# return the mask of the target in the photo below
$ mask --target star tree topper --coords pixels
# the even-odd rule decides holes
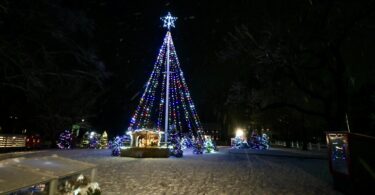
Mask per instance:
[[[166,27],[169,31],[170,29],[170,27],[175,27],[174,23],[177,19],[177,17],[173,17],[170,13],[169,11],[168,14],[165,16],[160,18],[164,23],[163,27]]]

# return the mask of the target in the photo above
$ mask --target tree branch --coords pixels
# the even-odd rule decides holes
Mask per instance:
[[[279,102],[275,102],[275,103],[270,104],[261,108],[261,111],[270,110],[268,109],[285,108],[290,108],[302,113],[303,113],[315,116],[323,117],[327,116],[323,113],[310,110],[308,110],[297,105],[292,104],[288,103]]]

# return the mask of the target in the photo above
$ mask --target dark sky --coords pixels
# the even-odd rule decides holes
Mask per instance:
[[[162,27],[162,23],[159,18],[169,11],[179,18],[176,22],[176,28],[172,29],[172,34],[178,55],[195,103],[197,104],[198,112],[203,122],[217,122],[213,111],[225,102],[229,87],[233,81],[246,80],[247,75],[243,73],[249,71],[246,67],[228,63],[223,63],[220,58],[220,52],[226,49],[227,45],[226,40],[243,25],[247,26],[252,32],[261,31],[268,28],[275,30],[279,27],[273,27],[272,23],[279,25],[283,28],[297,31],[296,40],[300,39],[298,33],[309,32],[310,27],[292,23],[298,19],[305,17],[310,9],[318,9],[325,6],[330,7],[329,3],[325,3],[305,0],[284,2],[274,1],[140,1],[105,1],[101,3],[95,2],[96,6],[87,12],[95,20],[98,39],[108,37],[109,41],[102,40],[101,53],[106,62],[107,68],[114,73],[113,78],[109,81],[109,85],[113,85],[114,100],[102,114],[101,119],[105,125],[111,124],[116,129],[127,127],[130,116],[138,102],[139,98],[131,99],[135,94],[141,90],[149,75],[166,30]],[[350,31],[357,37],[345,45],[344,56],[349,63],[356,63],[358,59],[363,59],[362,64],[370,64],[366,56],[371,56],[366,52],[373,51],[373,47],[366,45],[364,39],[357,39],[361,36],[366,37],[370,35]],[[336,2],[332,6],[343,6],[342,11],[349,14],[321,30],[327,33],[327,37],[348,33],[340,25],[346,20],[350,21],[351,12],[355,13],[357,9],[363,9],[360,4],[347,5]],[[319,23],[319,18],[315,18],[315,22],[307,21],[313,23]],[[358,49],[347,48],[352,45]],[[125,89],[123,87],[130,83],[129,87]],[[117,48],[112,48],[114,43]],[[332,10],[332,16],[336,13]]]
[[[55,37],[59,33],[73,40],[82,48],[88,48],[96,57],[96,61],[102,63],[108,73],[108,77],[104,81],[105,94],[98,103],[95,116],[88,119],[97,129],[113,129],[120,132],[127,127],[130,118],[140,98],[133,96],[142,91],[143,87],[149,76],[166,32],[162,25],[160,18],[170,12],[177,17],[176,28],[172,29],[172,34],[176,49],[188,84],[202,120],[208,122],[217,120],[212,116],[212,109],[217,102],[212,101],[210,97],[215,96],[219,99],[226,93],[228,82],[234,78],[237,71],[220,65],[217,60],[217,53],[223,45],[223,38],[239,24],[243,22],[253,20],[251,15],[256,15],[257,5],[266,6],[252,1],[242,1],[238,4],[227,1],[204,2],[198,1],[130,1],[116,0],[112,1],[102,0],[84,1],[62,0],[51,3],[47,1],[33,2],[4,2],[1,21],[4,40],[9,42],[10,48],[18,48],[16,42],[23,44],[26,55],[41,49],[33,46],[33,42],[43,41],[42,47],[51,47],[51,51],[61,47],[59,41],[66,41]],[[10,115],[24,115],[20,118],[33,122],[33,111],[40,109],[29,98],[26,91],[26,95],[16,89],[10,89],[17,91],[2,99],[2,103],[6,108],[2,110],[3,121],[8,121]],[[63,70],[75,70],[74,59],[70,62],[66,57],[59,61],[63,63]],[[34,64],[41,64],[38,68],[45,69],[42,65],[43,60],[36,56]],[[5,64],[14,67],[15,73],[19,71],[13,63]],[[46,98],[38,97],[41,101],[49,101],[48,94]],[[26,67],[33,74],[35,67]],[[44,38],[44,34],[52,36],[51,40]],[[12,54],[17,55],[20,53],[15,49]],[[56,34],[47,32],[56,29]],[[6,86],[3,91],[10,92]],[[26,105],[21,108],[19,102]],[[254,12],[248,12],[250,7]]]
[[[295,55],[303,55],[298,51],[311,51],[319,53],[312,61],[318,64],[327,63],[327,69],[334,70],[330,65],[335,66],[334,56],[325,55],[331,51],[322,51],[321,48],[330,48],[336,41],[340,42],[340,37],[346,37],[339,48],[347,69],[343,71],[344,87],[350,83],[354,86],[367,86],[342,90],[356,97],[366,96],[366,101],[370,101],[373,79],[370,74],[374,71],[363,71],[373,69],[374,32],[374,1],[354,2],[301,0],[289,1],[264,1],[250,0],[190,1],[186,0],[164,1],[153,1],[95,0],[87,1],[63,0],[52,2],[46,0],[37,2],[24,1],[3,1],[0,20],[2,41],[0,55],[3,65],[14,68],[16,73],[20,71],[10,62],[6,61],[8,51],[18,59],[26,59],[21,62],[29,66],[27,55],[33,55],[34,50],[41,51],[45,48],[53,50],[66,47],[71,50],[71,43],[66,44],[65,40],[57,38],[60,33],[74,40],[76,44],[95,55],[94,64],[101,64],[107,75],[103,82],[103,94],[95,104],[94,114],[87,119],[98,129],[107,129],[114,132],[121,132],[127,128],[130,118],[140,98],[137,94],[143,92],[143,87],[151,72],[166,31],[160,18],[170,12],[178,18],[172,31],[172,35],[178,56],[199,115],[203,122],[213,122],[224,121],[216,113],[231,113],[223,106],[228,96],[230,86],[236,81],[241,81],[249,87],[254,87],[253,78],[268,80],[268,86],[272,86],[279,63],[270,66],[267,75],[255,75],[255,68],[263,66],[260,62],[253,59],[261,49],[273,55],[279,55],[277,48],[281,49],[287,60]],[[12,88],[3,87],[1,93],[12,95],[2,97],[1,104],[4,108],[1,112],[2,123],[7,120],[10,114],[15,112],[22,113],[31,122],[35,113],[52,115],[44,110],[40,111],[28,94]],[[77,60],[65,58],[54,61],[63,70],[74,70]],[[41,67],[27,69],[34,75],[34,70],[43,70],[44,59],[36,52],[33,62]],[[313,82],[304,81],[305,89],[311,84],[319,87],[319,82],[326,78],[320,73],[313,75]],[[60,102],[58,98],[50,98],[47,90],[43,89],[46,97],[37,97],[41,100]],[[247,35],[243,36],[242,32],[249,32],[255,36],[256,42],[252,42]],[[2,74],[11,73],[9,79],[14,76],[8,68],[0,69]],[[333,102],[341,95],[331,94],[327,93]],[[37,40],[42,41],[41,47],[33,48]],[[18,49],[25,52],[24,56],[19,57]],[[257,41],[265,46],[257,48]],[[299,91],[295,92],[302,96],[306,95]],[[300,62],[310,65],[301,59],[295,66]],[[298,52],[289,51],[295,47]],[[350,105],[350,99],[345,104]],[[19,105],[25,105],[21,110]],[[71,107],[75,105],[66,104]]]
[[[177,52],[184,72],[194,100],[197,105],[199,113],[204,121],[216,119],[210,117],[211,109],[208,99],[209,95],[215,95],[221,93],[209,94],[214,92],[212,88],[221,78],[213,77],[214,72],[218,65],[215,61],[214,57],[219,45],[223,43],[221,39],[235,25],[231,21],[233,16],[227,17],[226,13],[232,15],[235,11],[235,5],[229,5],[223,2],[219,3],[180,1],[167,2],[153,1],[149,2],[135,1],[128,2],[122,1],[115,1],[98,7],[93,13],[98,23],[102,22],[103,26],[97,26],[98,31],[103,31],[103,37],[109,34],[113,34],[118,37],[118,50],[114,51],[108,48],[112,43],[104,47],[107,52],[118,52],[121,63],[108,64],[108,69],[115,74],[114,77],[125,77],[126,74],[132,83],[130,95],[123,95],[121,87],[114,89],[119,102],[124,103],[124,109],[118,108],[119,104],[113,104],[108,107],[107,113],[112,116],[103,117],[103,120],[112,120],[117,124],[127,126],[130,116],[139,100],[139,97],[129,100],[133,95],[141,90],[148,78],[167,29],[162,28],[162,22],[159,18],[165,15],[169,11],[179,19],[176,22],[176,28],[172,29],[172,34]],[[123,82],[123,78],[116,82]],[[115,83],[120,86],[122,83]],[[110,22],[107,20],[115,20]],[[114,37],[110,37],[111,41]]]

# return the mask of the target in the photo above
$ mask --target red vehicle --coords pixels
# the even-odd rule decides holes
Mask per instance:
[[[42,144],[41,137],[38,135],[28,135],[26,138],[26,142],[25,144],[27,149],[36,149],[41,148]]]

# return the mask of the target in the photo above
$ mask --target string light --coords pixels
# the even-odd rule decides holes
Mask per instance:
[[[172,16],[169,11],[168,14],[165,16],[160,18],[163,22],[163,24],[164,22],[163,27],[166,27],[169,31],[171,26],[172,27],[174,28],[175,27],[174,23],[177,19],[177,17],[172,17]]]
[[[163,130],[163,122],[165,111],[165,100],[167,84],[166,79],[166,62],[169,58],[170,68],[169,90],[168,121],[168,126],[173,128],[178,134],[187,133],[191,136],[200,136],[203,129],[197,113],[196,108],[193,102],[179,62],[172,38],[171,34],[169,31],[171,27],[175,27],[174,22],[177,18],[168,13],[168,15],[162,18],[164,25],[168,30],[166,34],[162,45],[159,51],[157,58],[150,76],[146,84],[145,88],[138,105],[130,121],[129,130],[135,130],[145,128],[150,128],[159,130]],[[169,56],[167,56],[167,46],[169,49]]]

